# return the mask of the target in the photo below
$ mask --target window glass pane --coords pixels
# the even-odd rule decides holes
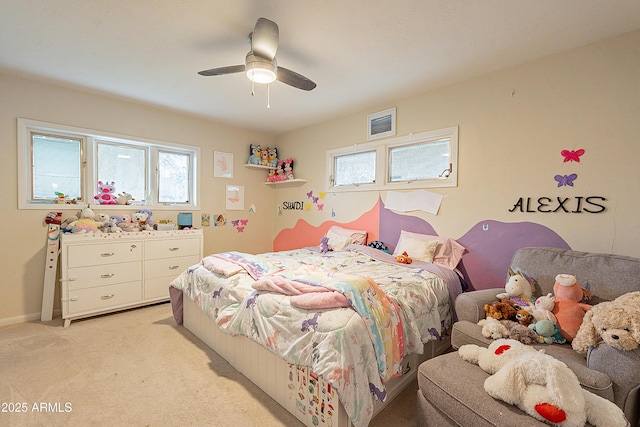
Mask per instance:
[[[81,186],[81,139],[74,139],[62,136],[31,133],[32,149],[32,196],[34,200],[41,199],[56,199],[56,193],[61,193],[71,199],[82,199]]]
[[[342,186],[375,183],[376,177],[376,151],[368,151],[364,152],[337,156],[334,159],[334,186]]]
[[[115,182],[116,194],[124,192],[131,194],[136,201],[141,201],[145,200],[146,192],[146,149],[144,148],[126,145],[98,142],[97,147],[97,172],[98,180],[109,183]]]
[[[450,164],[449,145],[449,140],[442,140],[433,142],[421,143],[390,148],[389,151],[389,182],[408,181],[443,178],[448,176]]]
[[[190,193],[189,170],[190,156],[187,154],[159,151],[158,172],[158,179],[159,203],[188,203],[190,199]]]

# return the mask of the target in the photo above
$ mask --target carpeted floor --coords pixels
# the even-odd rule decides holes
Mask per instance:
[[[183,327],[176,326],[169,303],[73,322],[69,328],[63,328],[60,318],[49,322],[32,322],[0,327],[0,426],[238,426],[301,426],[296,419]],[[372,421],[370,426],[415,426],[415,404],[417,385],[413,384]]]

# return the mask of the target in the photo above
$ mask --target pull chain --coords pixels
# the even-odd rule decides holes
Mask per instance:
[[[270,84],[268,84],[267,87],[267,109],[270,109]]]

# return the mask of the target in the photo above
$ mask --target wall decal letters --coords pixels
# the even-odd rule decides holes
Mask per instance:
[[[543,196],[536,199],[531,197],[520,197],[508,212],[545,213],[554,213],[558,212],[571,213],[603,213],[607,208],[601,203],[606,201],[606,198],[601,196],[594,196],[558,197],[552,198]]]

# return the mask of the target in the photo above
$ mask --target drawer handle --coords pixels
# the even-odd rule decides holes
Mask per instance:
[[[101,300],[107,300],[113,298],[115,294],[111,294],[109,295],[105,295],[101,296]]]
[[[169,266],[169,269],[174,270],[179,268],[179,265],[172,265],[174,266]]]
[[[107,253],[102,253],[101,256],[104,257],[109,257],[115,255],[115,253],[114,252],[111,252]]]
[[[179,250],[179,247],[173,247],[168,249],[170,250],[168,251],[175,251]]]
[[[110,278],[114,276],[115,274],[113,273],[109,273],[111,274],[103,274],[99,277],[104,278]]]

